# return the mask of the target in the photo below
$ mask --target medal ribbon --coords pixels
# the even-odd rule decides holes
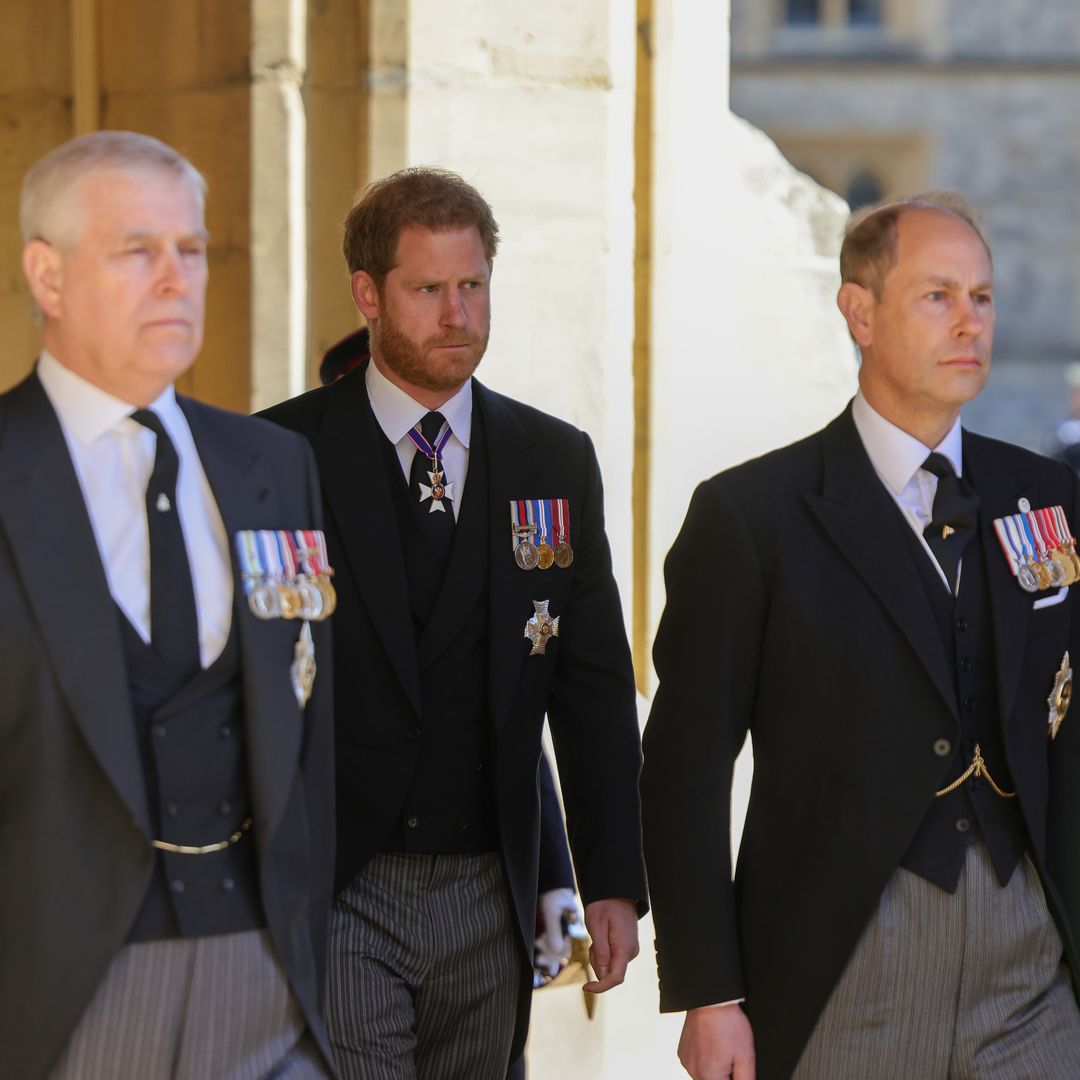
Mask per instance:
[[[1034,512],[1039,520],[1044,535],[1048,541],[1048,545],[1054,549],[1059,551],[1063,549],[1063,544],[1061,538],[1058,534],[1053,517],[1052,511],[1048,508],[1042,508]]]
[[[236,533],[236,542],[238,555],[242,568],[245,594],[250,595],[257,581],[265,577],[265,571],[260,558],[255,533],[249,529]]]
[[[1031,563],[1036,562],[1035,542],[1028,523],[1024,515],[1021,513],[1012,515],[1012,519],[1015,523],[1020,540],[1022,544],[1026,562]]]
[[[1029,533],[1033,538],[1039,560],[1045,562],[1049,558],[1048,551],[1048,546],[1040,528],[1040,523],[1035,511],[1029,511],[1023,515]]]
[[[263,580],[269,583],[281,584],[283,580],[283,570],[281,556],[275,534],[269,530],[259,530],[256,534],[262,552],[264,569]]]
[[[1054,516],[1058,531],[1061,536],[1067,545],[1075,546],[1075,539],[1069,526],[1062,507],[1059,505],[1051,508],[1051,514]]]
[[[423,435],[418,425],[408,431],[407,434],[419,452],[423,453],[433,464],[433,471],[439,471],[439,463],[441,459],[442,452],[452,433],[449,423],[444,421],[444,426],[436,440],[436,445],[432,446]]]
[[[279,530],[274,533],[284,572],[284,582],[290,585],[294,584],[297,577],[295,551],[291,538],[287,531]]]
[[[558,499],[552,501],[554,513],[553,517],[556,523],[558,543],[569,543],[570,538],[569,519],[569,507],[567,499]]]
[[[551,521],[551,504],[550,500],[542,500],[536,500],[536,516],[539,523],[539,530],[542,542],[549,543],[551,535],[549,529],[549,525]]]
[[[1002,519],[1005,525],[1011,549],[1013,553],[1014,566],[1018,569],[1021,565],[1025,565],[1032,560],[1025,553],[1025,547],[1023,535],[1017,521],[1018,515],[1012,515]],[[1014,573],[1018,572],[1014,568]]]
[[[1008,536],[1006,529],[1005,519],[996,519],[993,524],[1000,545],[1009,565],[1011,571],[1014,576],[1017,574],[1018,566],[1017,555]]]

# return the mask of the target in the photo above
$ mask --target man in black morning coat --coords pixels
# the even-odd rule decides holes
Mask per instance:
[[[564,792],[569,833],[601,991],[619,983],[636,949],[636,917],[645,907],[636,785],[639,757],[631,665],[603,522],[603,498],[596,458],[588,436],[567,424],[488,390],[470,377],[486,347],[489,323],[489,284],[498,230],[481,195],[451,173],[412,168],[370,186],[348,215],[344,245],[355,302],[371,326],[371,360],[330,385],[268,410],[267,417],[303,433],[313,446],[320,472],[340,606],[335,616],[338,833],[337,902],[332,918],[329,1024],[337,1062],[345,1077],[500,1079],[521,1049],[527,1024],[537,886],[538,816],[537,770],[544,713],[549,717]],[[562,539],[561,565],[535,564],[536,552],[552,554]],[[526,531],[512,531],[511,511],[520,514]],[[569,519],[547,520],[560,506]]]
[[[988,378],[994,317],[990,253],[973,212],[959,197],[940,194],[874,209],[854,219],[844,239],[839,304],[862,355],[859,395],[839,418],[810,438],[720,474],[699,487],[666,565],[668,600],[654,649],[659,685],[644,740],[643,811],[663,1010],[687,1010],[679,1056],[695,1080],[735,1076],[765,1078],[1070,1077],[1080,1076],[1080,1025],[1069,976],[1080,905],[1080,720],[1067,714],[1069,655],[1076,658],[1077,567],[1059,551],[1055,569],[1014,566],[995,530],[996,518],[1021,530],[1029,512],[1051,545],[1080,524],[1076,479],[1065,466],[960,429],[959,410]],[[733,884],[729,841],[731,768],[749,730],[753,737],[754,780]]]
[[[327,1076],[330,1052],[321,1016],[334,842],[329,625],[313,625],[316,674],[305,705],[290,673],[302,627],[298,621],[256,618],[246,601],[233,537],[242,530],[315,530],[321,514],[313,461],[305,441],[270,425],[176,395],[172,384],[193,362],[201,344],[207,264],[203,179],[180,154],[154,139],[131,132],[96,132],[61,145],[28,172],[23,191],[24,270],[43,319],[43,348],[33,372],[0,398],[0,993],[0,1074],[21,1080],[175,1077],[181,1079]]]

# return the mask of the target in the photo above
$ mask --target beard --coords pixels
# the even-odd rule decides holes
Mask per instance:
[[[386,311],[371,326],[373,342],[386,366],[404,382],[427,391],[442,392],[459,388],[471,377],[486,350],[489,333],[476,334],[466,330],[452,331],[417,342],[408,336]],[[435,352],[440,346],[467,346],[467,348],[453,354],[441,355]]]

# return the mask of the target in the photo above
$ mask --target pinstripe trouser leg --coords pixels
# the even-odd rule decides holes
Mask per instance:
[[[148,942],[127,946],[117,955],[48,1080],[58,1080],[276,1080],[315,1080],[326,1076],[319,1054],[306,1036],[304,1022],[266,931],[250,931],[236,934]]]
[[[1034,867],[1025,857],[1005,887],[998,883],[985,844],[971,845],[957,892],[952,895],[903,869],[897,869],[817,1023],[794,1075],[794,1080],[1027,1080],[1076,1080],[1080,1075],[1080,1017],[1062,958],[1062,946]]]
[[[512,1038],[522,961],[500,863],[497,855],[413,855],[393,853],[377,855],[339,897],[332,914],[329,971],[328,1024],[336,1065],[344,1080],[504,1080]]]

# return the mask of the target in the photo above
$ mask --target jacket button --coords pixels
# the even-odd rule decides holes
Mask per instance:
[[[235,883],[233,879],[229,877],[226,877],[220,880],[219,886],[221,893],[232,893],[235,889]]]
[[[223,800],[219,803],[218,812],[221,816],[225,816],[231,813],[232,809],[231,803],[227,800]]]
[[[967,631],[969,625],[967,619],[961,616],[957,621],[956,627],[958,632],[962,633]]]
[[[417,741],[420,737],[421,733],[419,728],[414,727],[408,731],[406,737],[408,741],[413,742]]]
[[[223,723],[220,728],[220,738],[230,738],[232,734],[232,730],[231,725],[227,723]]]
[[[459,830],[464,831],[468,829],[468,823],[466,819],[462,818],[456,823]]]
[[[406,823],[409,829],[416,829],[419,825],[419,820],[416,816],[412,816],[407,819]]]
[[[973,712],[975,705],[974,699],[969,697],[963,700],[962,706],[964,713],[969,713]]]
[[[952,743],[948,739],[940,738],[933,742],[933,750],[936,755],[940,757],[945,757],[952,751]]]
[[[186,887],[185,882],[181,879],[177,878],[172,880],[170,884],[172,891],[176,894],[184,894]]]
[[[971,824],[969,819],[961,817],[955,823],[955,827],[958,832],[965,833],[970,830]]]
[[[178,813],[179,808],[177,803],[174,801],[167,801],[165,804],[165,810],[167,815],[174,818]]]
[[[962,657],[959,662],[960,670],[964,672],[970,672],[972,668],[972,661],[967,657]]]
[[[158,723],[153,726],[152,730],[155,737],[161,739],[166,738],[167,730],[163,724]]]

